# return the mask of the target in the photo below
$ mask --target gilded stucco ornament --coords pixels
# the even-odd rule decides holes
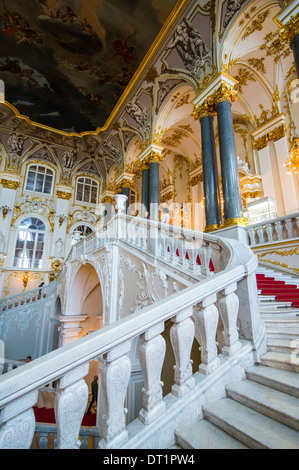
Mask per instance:
[[[295,14],[297,15],[292,16],[288,23],[287,23],[282,27],[279,30],[279,38],[283,40],[288,42],[290,44],[293,40],[299,33],[299,14]]]
[[[15,181],[2,178],[0,181],[0,184],[5,188],[15,190],[19,188],[20,184],[18,181]]]

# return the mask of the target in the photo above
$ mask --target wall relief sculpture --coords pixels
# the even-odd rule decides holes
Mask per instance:
[[[186,18],[183,23],[177,27],[172,42],[165,48],[168,50],[176,49],[188,71],[196,78],[199,78],[202,69],[206,64],[211,65],[212,63],[212,58],[211,51],[208,51],[204,41],[201,35]]]

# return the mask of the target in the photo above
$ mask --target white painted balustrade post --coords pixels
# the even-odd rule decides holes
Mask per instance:
[[[149,424],[159,417],[164,412],[166,405],[163,399],[162,388],[164,384],[161,380],[161,373],[165,356],[166,348],[166,344],[164,338],[160,335],[164,330],[164,322],[162,322],[148,329],[145,333],[141,335],[141,342],[139,348],[139,357],[144,379],[143,398],[142,403],[143,407],[139,414],[139,419],[145,424]]]
[[[276,223],[275,221],[275,228],[277,233],[278,239],[279,241],[283,239],[283,227],[281,221],[277,221]]]
[[[199,368],[199,372],[208,375],[220,366],[220,361],[218,356],[216,338],[217,329],[219,318],[219,313],[215,303],[217,299],[216,293],[207,297],[200,303],[194,316],[200,339],[201,361]]]
[[[288,239],[290,239],[294,237],[293,224],[293,219],[287,219],[285,220],[285,224],[287,231],[288,235]]]
[[[210,262],[211,258],[211,254],[212,248],[210,244],[208,243],[203,242],[203,244],[200,248],[199,251],[199,255],[201,263],[201,274],[205,276],[210,276],[211,274],[209,267]]]
[[[262,226],[258,226],[257,228],[257,232],[259,240],[259,244],[265,243],[264,242],[264,227]]]
[[[88,386],[83,378],[88,374],[89,364],[84,364],[84,365],[72,370],[59,379],[57,383],[58,389],[55,398],[54,407],[57,426],[57,449],[78,449],[81,444],[80,440],[78,439],[80,428],[87,404],[88,400]]]
[[[219,293],[219,297],[218,304],[221,317],[224,328],[223,334],[224,344],[221,351],[223,355],[231,356],[235,354],[242,346],[239,340],[238,330],[237,325],[238,314],[239,310],[239,299],[235,292],[237,289],[237,285],[238,284],[234,283],[229,286]]]
[[[98,447],[104,449],[119,448],[128,441],[128,434],[126,430],[126,417],[127,411],[124,406],[131,373],[131,361],[129,356],[131,349],[131,341],[127,341],[117,346],[107,353],[101,358],[99,366],[100,370],[100,425],[101,439]]]
[[[266,225],[266,231],[268,238],[268,242],[272,242],[273,240],[273,228],[271,223],[270,223]]]
[[[255,233],[256,233],[254,228],[250,227],[248,228],[248,232],[250,243],[250,245],[254,246],[256,244],[255,241]]]
[[[193,373],[192,368],[191,351],[194,339],[195,331],[194,323],[191,317],[193,314],[193,307],[188,307],[182,311],[172,319],[174,323],[170,331],[170,337],[176,363],[174,367],[175,371],[174,378],[174,383],[172,387],[172,392],[176,397],[181,397],[188,393],[192,389],[194,388],[195,380],[192,375]]]
[[[1,410],[0,417],[0,449],[30,449],[34,435],[35,429],[35,416],[32,407],[37,403],[38,392],[37,390],[23,396],[20,398],[11,402]]]

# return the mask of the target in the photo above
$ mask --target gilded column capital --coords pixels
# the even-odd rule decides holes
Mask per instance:
[[[149,164],[153,162],[158,162],[163,161],[164,157],[164,155],[162,153],[152,150],[148,156],[147,155],[146,162]]]
[[[135,175],[134,173],[124,172],[116,179],[115,183],[116,185],[116,192],[118,192],[122,190],[122,188],[128,187],[126,188],[132,188],[134,185],[134,179]]]
[[[206,115],[211,115],[219,102],[224,101],[229,101],[231,102],[237,100],[237,90],[234,89],[234,86],[238,84],[238,81],[231,77],[222,70],[219,74],[213,75],[211,79],[206,81],[204,79],[203,83],[206,87],[199,87],[199,93],[193,102],[194,106],[194,111],[193,116],[200,119]]]
[[[211,98],[207,98],[201,105],[197,107],[195,107],[193,114],[194,118],[200,120],[204,117],[209,116],[213,116],[217,115],[214,100]]]
[[[279,37],[285,41],[289,42],[291,44],[293,40],[299,33],[299,13],[297,13],[297,14],[291,17],[289,21],[280,28],[278,32],[279,33]]]
[[[145,170],[149,169],[149,163],[146,161],[141,161],[138,165],[138,166],[141,170]]]
[[[159,162],[163,160],[164,158],[163,150],[164,152],[164,147],[156,143],[152,142],[141,154],[139,157],[140,162],[139,166],[145,165],[145,167],[141,169],[147,169],[152,162]]]
[[[220,86],[213,94],[214,105],[217,106],[220,102],[227,101],[231,102],[236,101],[238,91],[231,87],[226,84],[222,83]]]

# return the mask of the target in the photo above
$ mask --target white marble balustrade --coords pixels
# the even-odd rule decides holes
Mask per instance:
[[[245,341],[252,345],[252,351],[258,354],[263,330],[259,314],[255,278],[256,258],[248,248],[238,242],[207,237],[197,249],[204,250],[202,269],[206,269],[214,246],[218,248],[214,261],[218,269],[220,262],[226,267],[212,276],[206,276],[199,282],[156,303],[74,342],[58,349],[0,377],[0,448],[30,448],[35,430],[35,420],[32,408],[36,402],[39,389],[49,383],[56,382],[55,412],[57,427],[57,448],[78,448],[81,444],[79,437],[81,424],[88,400],[88,391],[84,378],[88,372],[90,360],[100,360],[100,387],[101,391],[100,434],[99,449],[118,448],[126,445],[129,438],[126,417],[125,399],[131,371],[130,350],[133,341],[140,337],[139,357],[144,379],[142,406],[138,419],[141,426],[156,426],[167,411],[161,378],[166,346],[163,336],[166,322],[171,321],[171,345],[175,359],[172,393],[178,400],[183,400],[193,388],[195,383],[192,371],[190,354],[195,334],[200,338],[201,360],[197,373],[207,378],[221,367],[220,357],[233,358],[241,348],[241,341]],[[164,254],[174,257],[174,249],[179,250],[178,238],[171,236],[173,246],[170,251],[164,247]],[[177,255],[176,263],[189,263],[185,256],[184,237],[181,257]],[[220,349],[215,334],[223,336],[223,344]]]
[[[265,221],[255,224],[250,225],[247,229],[249,241],[249,246],[255,246],[273,242],[277,241],[290,240],[299,237],[299,213],[295,213],[290,215],[278,218]]]

